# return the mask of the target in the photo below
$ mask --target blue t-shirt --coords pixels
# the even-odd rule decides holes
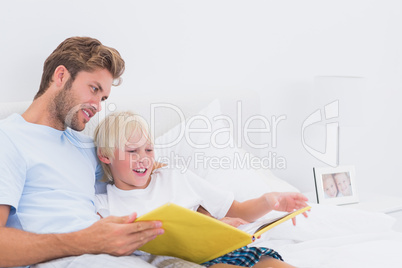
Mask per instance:
[[[37,233],[61,233],[81,230],[91,225],[100,218],[95,213],[94,201],[95,191],[95,181],[102,173],[96,154],[92,139],[88,137],[70,129],[60,131],[50,127],[26,122],[21,115],[14,114],[0,122],[0,204],[10,205],[11,209],[7,224],[7,226]]]

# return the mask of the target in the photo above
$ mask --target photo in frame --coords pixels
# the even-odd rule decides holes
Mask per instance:
[[[345,204],[356,203],[359,201],[357,192],[355,170],[354,166],[340,166],[336,167],[314,167],[313,169],[317,199],[317,203],[322,204],[329,204],[340,205]]]

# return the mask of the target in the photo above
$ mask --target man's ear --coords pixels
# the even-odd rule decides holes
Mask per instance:
[[[111,162],[109,158],[102,155],[98,154],[98,157],[100,161],[106,164],[110,164]]]
[[[53,81],[58,87],[62,87],[65,83],[70,77],[70,75],[66,67],[62,65],[60,65],[55,69],[53,77]]]

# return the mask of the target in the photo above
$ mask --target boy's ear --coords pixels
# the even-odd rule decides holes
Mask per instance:
[[[98,157],[100,161],[106,164],[110,164],[111,162],[108,157],[106,157],[102,155],[98,154]]]

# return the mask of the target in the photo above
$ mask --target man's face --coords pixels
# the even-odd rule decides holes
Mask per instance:
[[[98,112],[101,110],[101,101],[105,100],[110,94],[113,78],[109,71],[105,69],[102,69],[91,72],[87,72],[83,71],[79,72],[73,82],[69,81],[66,82],[63,89],[57,94],[54,100],[54,105],[51,112],[57,129],[64,130],[66,126],[78,131],[82,131],[85,127],[86,123]]]

